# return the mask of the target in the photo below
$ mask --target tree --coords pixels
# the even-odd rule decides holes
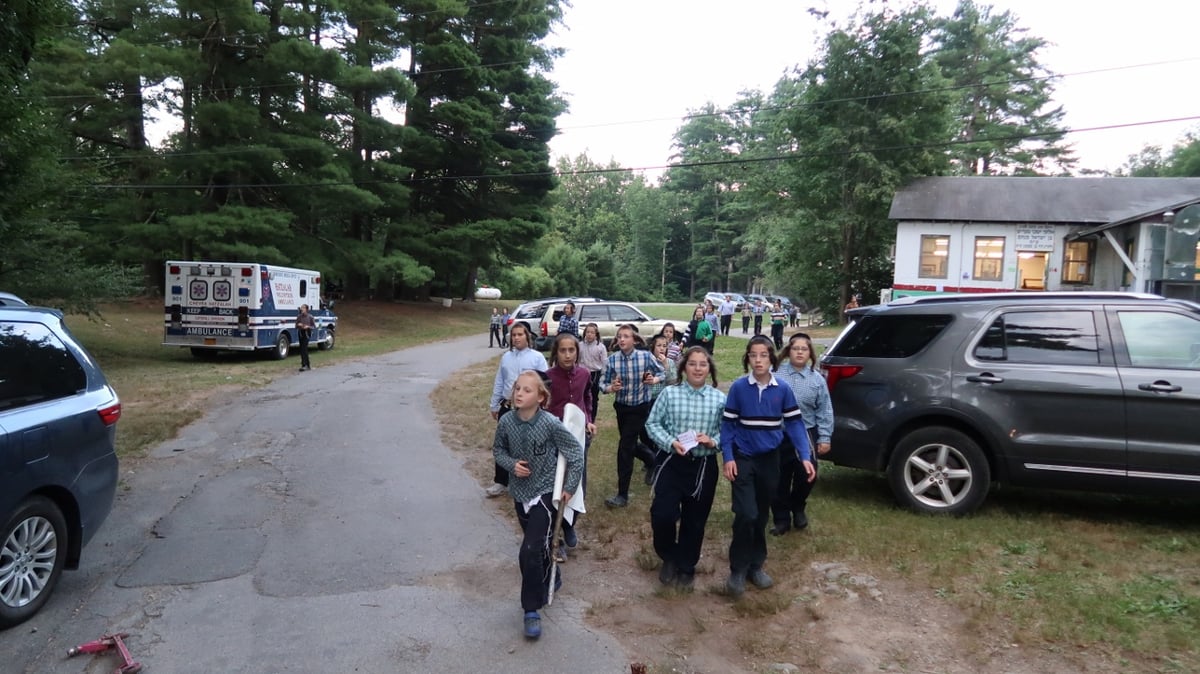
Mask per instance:
[[[853,291],[870,295],[890,282],[891,265],[887,258],[888,243],[894,240],[894,226],[886,216],[895,190],[908,178],[944,173],[949,159],[939,143],[949,135],[952,105],[939,70],[921,51],[932,26],[926,9],[914,8],[899,12],[882,11],[863,17],[853,29],[833,29],[826,38],[820,55],[798,75],[801,82],[781,88],[797,95],[794,106],[783,115],[799,154],[786,163],[789,179],[782,198],[791,226],[771,250],[770,264],[779,272],[788,267],[803,270],[798,285],[804,296],[834,317]]]
[[[411,15],[406,22],[412,58],[408,74],[417,87],[406,111],[410,135],[405,146],[405,163],[413,169],[409,222],[429,246],[413,257],[435,270],[439,284],[471,293],[479,266],[531,260],[534,245],[548,229],[547,198],[554,185],[547,144],[556,132],[556,118],[566,107],[544,74],[556,53],[539,43],[562,18],[558,0],[470,4],[446,0],[437,0]]]
[[[1054,88],[1049,72],[1038,62],[1038,53],[1047,43],[1043,39],[1026,35],[1027,30],[1018,26],[1016,17],[1007,11],[996,14],[991,6],[979,6],[972,0],[960,0],[952,17],[936,20],[934,36],[936,46],[933,58],[954,91],[956,126],[950,151],[955,172],[961,175],[1039,175],[1063,172],[1076,162],[1064,144],[1063,108],[1052,104]]]
[[[1145,146],[1138,154],[1130,156],[1126,163],[1116,174],[1123,176],[1142,177],[1200,177],[1200,128],[1187,132],[1165,155],[1161,146]]]
[[[734,159],[739,148],[733,125],[729,118],[709,101],[701,109],[689,111],[688,118],[675,135],[673,161],[681,165],[669,169],[663,181],[663,188],[676,194],[685,215],[681,232],[686,238],[685,261],[690,276],[685,291],[688,297],[695,297],[709,290],[726,290],[731,281],[733,258],[736,252],[735,240],[739,232],[739,224],[724,216],[735,196],[735,182],[730,175],[734,169],[728,162]]]
[[[90,263],[95,256],[94,245],[71,218],[59,208],[78,187],[79,178],[64,169],[60,162],[65,148],[64,137],[58,130],[42,89],[29,72],[71,19],[65,3],[40,0],[14,0],[0,6],[0,242],[0,287],[20,294],[27,300],[43,304],[55,304],[67,310],[87,312],[94,310],[98,300],[129,295],[134,285],[128,270],[110,263]]]

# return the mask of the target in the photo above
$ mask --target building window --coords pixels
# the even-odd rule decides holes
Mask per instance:
[[[973,279],[984,281],[1002,281],[1003,272],[1005,237],[975,237],[975,256],[973,270]]]
[[[949,246],[949,235],[921,235],[920,263],[918,276],[922,278],[934,278],[943,279],[947,278]]]
[[[1080,240],[1067,243],[1064,254],[1062,282],[1070,284],[1092,284],[1093,263],[1095,252],[1095,242],[1091,240]]]

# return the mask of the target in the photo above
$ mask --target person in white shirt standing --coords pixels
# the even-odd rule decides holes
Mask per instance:
[[[726,294],[724,300],[719,307],[720,323],[720,330],[722,335],[728,336],[730,331],[733,316],[737,308],[736,304],[732,299],[732,295]]]

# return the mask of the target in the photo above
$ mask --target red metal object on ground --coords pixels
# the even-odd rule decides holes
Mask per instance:
[[[118,633],[105,635],[96,640],[87,642],[67,651],[68,658],[80,654],[92,654],[101,653],[114,648],[118,650],[122,658],[122,665],[115,670],[113,674],[134,674],[141,671],[142,665],[132,659],[123,639],[130,636],[126,633]]]

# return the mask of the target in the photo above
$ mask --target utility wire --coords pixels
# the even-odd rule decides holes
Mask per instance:
[[[985,83],[957,85],[919,90],[865,95],[796,103],[779,106],[764,106],[757,108],[730,107],[712,112],[686,114],[681,117],[669,117],[619,121],[561,127],[558,131],[565,133],[575,130],[643,124],[677,120],[684,122],[694,119],[723,116],[731,113],[742,114],[805,108],[838,103],[885,99],[898,97],[1029,82],[1050,79],[1060,79],[1142,68],[1170,65],[1200,61],[1200,57],[1189,57],[1179,59],[1109,67],[1057,75],[999,80]],[[121,155],[113,154],[99,157],[81,156],[61,157],[65,160],[97,160],[108,161],[119,160],[126,156],[145,159],[146,155],[137,154]],[[195,156],[207,153],[181,152],[155,152],[155,157]],[[212,154],[233,154],[259,151],[258,147],[216,152]],[[453,71],[457,68],[424,71],[429,73]],[[518,62],[508,62],[492,66],[512,65]],[[301,86],[295,82],[286,86]],[[337,84],[330,82],[321,82],[321,84]]]
[[[301,187],[306,188],[373,185],[378,184],[411,184],[448,181],[490,180],[495,181],[522,178],[536,178],[635,172],[726,165],[743,165],[824,157],[847,157],[860,154],[888,153],[900,151],[941,148],[990,142],[1019,140],[1179,122],[1200,120],[1200,115],[1194,116],[1033,133],[919,144],[874,147],[832,152],[805,152],[759,157],[745,157],[638,167],[614,167],[564,171],[557,170],[496,175],[441,176],[380,180],[290,183],[253,183],[226,185],[204,184],[95,184],[87,186],[96,189],[131,190],[193,190],[202,191],[214,189],[226,190]]]

